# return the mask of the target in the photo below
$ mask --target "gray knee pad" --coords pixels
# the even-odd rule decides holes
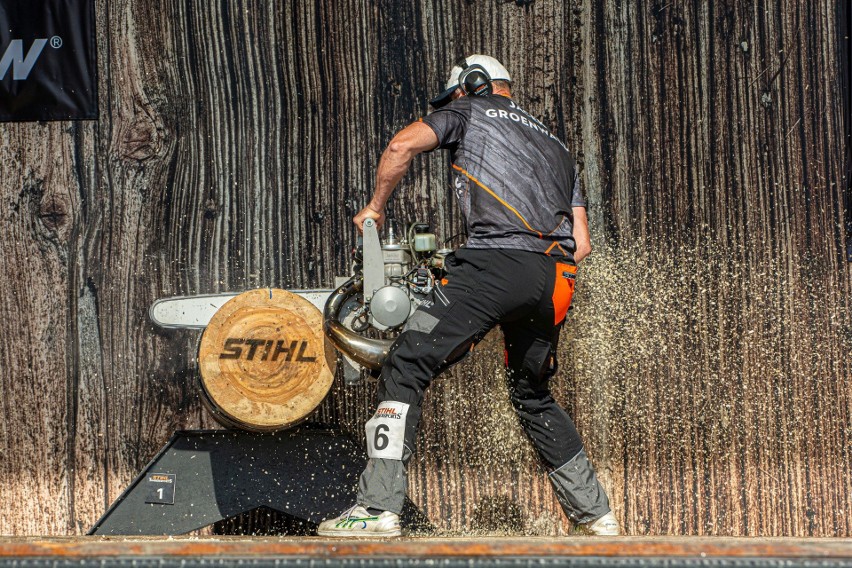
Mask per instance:
[[[599,518],[610,511],[608,498],[603,488],[598,481],[596,473],[583,449],[567,463],[550,474],[549,478],[557,494],[558,499],[566,515],[575,523],[586,523]]]

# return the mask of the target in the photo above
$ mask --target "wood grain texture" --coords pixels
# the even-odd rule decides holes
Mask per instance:
[[[4,420],[0,432],[1,471],[0,496],[11,510],[26,502],[28,508],[0,520],[0,532],[63,533],[74,530],[69,514],[74,502],[73,439],[68,433],[74,414],[73,392],[75,388],[73,310],[68,301],[76,273],[75,242],[80,225],[85,188],[91,184],[92,172],[84,157],[94,155],[91,125],[72,126],[56,123],[39,125],[7,124],[0,141],[2,164],[3,209],[2,238],[4,245],[0,266],[4,281],[1,303],[4,325],[2,348],[2,394],[0,398]]]
[[[202,334],[197,357],[202,389],[211,410],[223,425],[259,432],[273,432],[294,426],[306,419],[326,397],[333,382],[338,355],[323,333],[323,318],[321,312],[306,299],[282,289],[255,289],[234,297],[217,310]]]
[[[852,536],[852,322],[852,270],[842,257],[846,164],[839,72],[839,8],[828,0],[627,2],[536,0],[528,7],[497,0],[318,0],[302,2],[155,0],[97,0],[100,119],[96,122],[0,125],[0,194],[3,203],[2,308],[5,323],[0,346],[0,397],[5,419],[0,431],[0,534],[80,534],[86,530],[177,428],[216,427],[198,399],[197,333],[158,330],[147,320],[147,308],[157,297],[266,287],[321,287],[347,271],[356,233],[349,219],[369,197],[378,156],[395,131],[422,115],[448,68],[462,53],[482,52],[500,58],[513,74],[516,99],[575,149],[582,165],[595,251],[583,267],[561,350],[562,369],[553,391],[573,415],[627,532],[634,534]],[[568,529],[539,464],[510,409],[502,376],[500,334],[491,334],[468,361],[437,380],[427,395],[418,450],[410,468],[411,496],[444,531],[488,530],[496,511],[530,534],[558,534]],[[429,220],[442,239],[457,234],[462,224],[450,190],[444,154],[419,157],[389,205],[394,218]],[[359,435],[372,410],[375,384],[347,388],[338,380],[315,417]]]
[[[592,385],[588,397],[603,391],[601,410],[611,416],[610,429],[597,438],[613,460],[623,460],[615,479],[626,488],[623,505],[626,523],[639,533],[832,535],[848,531],[849,477],[842,472],[849,460],[850,405],[848,268],[841,261],[842,225],[843,149],[838,84],[832,76],[836,63],[833,6],[791,3],[773,8],[764,4],[717,3],[674,3],[616,14],[601,4],[592,18],[596,36],[584,40],[597,45],[597,105],[590,107],[604,128],[591,140],[601,158],[601,196],[611,240],[589,264],[578,297],[578,371]],[[613,389],[593,387],[600,379],[617,386]],[[610,307],[609,313],[595,313],[594,305]]]

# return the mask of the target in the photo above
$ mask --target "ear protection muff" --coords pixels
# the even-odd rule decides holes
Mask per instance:
[[[492,80],[489,73],[482,65],[476,64],[468,65],[467,58],[463,58],[456,62],[454,69],[457,67],[462,70],[455,85],[451,84],[441,93],[429,101],[429,104],[436,109],[443,107],[451,102],[452,96],[456,89],[461,88],[465,94],[475,96],[484,96],[491,95],[493,91]]]
[[[484,67],[478,64],[467,65],[465,58],[459,62],[459,66],[463,69],[459,76],[459,86],[468,96],[486,96],[491,95],[493,90],[490,76]]]

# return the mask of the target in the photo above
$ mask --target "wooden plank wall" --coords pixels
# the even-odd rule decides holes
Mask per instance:
[[[845,149],[838,65],[838,8],[835,2],[536,0],[527,6],[499,0],[320,0],[299,2],[159,0],[97,0],[100,116],[97,122],[0,124],[2,339],[0,343],[0,534],[82,534],[176,429],[216,427],[199,403],[194,356],[198,334],[158,330],[147,319],[147,307],[158,297],[261,287],[319,287],[346,273],[355,233],[349,219],[368,198],[377,159],[393,132],[423,114],[447,67],[462,53],[491,53],[514,73],[516,98],[577,150],[589,199],[595,253],[584,265],[554,391],[574,416],[627,531],[634,534],[852,536],[852,362],[852,270],[841,256]],[[511,530],[550,535],[567,530],[542,472],[510,411],[499,363],[499,337],[488,337],[471,360],[437,381],[428,395],[418,454],[411,465],[411,494],[441,530],[452,533],[489,528],[498,516]],[[459,232],[458,212],[447,188],[446,158],[437,153],[418,159],[391,206],[397,219],[429,219],[443,238]],[[337,383],[317,417],[357,434],[370,413],[373,385],[349,388]]]

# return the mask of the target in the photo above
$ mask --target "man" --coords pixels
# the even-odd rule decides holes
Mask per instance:
[[[523,427],[551,472],[549,477],[567,517],[596,535],[618,535],[619,527],[571,419],[551,397],[548,381],[556,373],[556,342],[572,297],[577,263],[591,252],[586,212],[574,158],[557,138],[511,99],[509,72],[494,58],[473,54],[452,68],[446,91],[430,103],[438,110],[398,132],[380,158],[374,197],[353,219],[359,230],[368,218],[384,223],[386,202],[416,155],[439,147],[450,150],[456,192],[467,223],[468,243],[446,259],[447,277],[411,317],[392,348],[380,376],[377,412],[366,425],[369,462],[359,481],[357,504],[339,517],[322,522],[317,533],[323,536],[396,536],[401,534],[399,520],[407,489],[405,465],[413,453],[424,391],[435,376],[460,359],[497,324],[502,327],[511,401]]]

